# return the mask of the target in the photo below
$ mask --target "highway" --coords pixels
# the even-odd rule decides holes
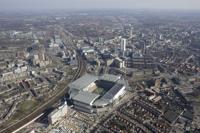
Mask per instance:
[[[8,126],[3,129],[0,129],[0,133],[10,133],[15,131],[21,127],[22,127],[34,119],[39,116],[46,110],[51,107],[54,103],[58,102],[59,100],[60,99],[65,96],[66,93],[68,92],[69,88],[63,88],[62,90],[53,97],[49,98],[49,100],[33,111],[33,112],[26,116],[22,119],[21,119],[14,123]],[[80,77],[85,71],[85,63],[82,57],[78,52],[77,54],[78,68],[75,74],[72,79],[72,81],[73,81]],[[76,48],[75,46],[72,47]],[[67,87],[67,84],[66,85]]]

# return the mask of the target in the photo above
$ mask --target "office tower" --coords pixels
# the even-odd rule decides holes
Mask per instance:
[[[122,38],[121,41],[121,51],[124,52],[126,51],[126,47],[127,39]]]

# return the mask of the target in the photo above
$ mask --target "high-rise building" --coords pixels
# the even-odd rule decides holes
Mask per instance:
[[[127,39],[123,38],[121,40],[121,51],[123,52],[127,51],[126,50]]]
[[[102,45],[104,43],[104,39],[101,37],[99,37],[99,43]]]
[[[161,33],[159,36],[160,41],[161,40],[163,39],[163,35]]]
[[[133,27],[131,27],[130,32],[130,33],[129,37],[132,38],[133,38]]]

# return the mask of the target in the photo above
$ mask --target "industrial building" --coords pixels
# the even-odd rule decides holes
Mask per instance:
[[[70,98],[73,103],[75,109],[86,112],[90,113],[94,113],[98,112],[98,110],[110,105],[112,103],[125,93],[126,84],[124,80],[120,77],[122,76],[117,76],[113,75],[105,74],[101,76],[95,76],[93,75],[87,74],[85,75],[73,82],[69,85],[70,90],[69,91]]]

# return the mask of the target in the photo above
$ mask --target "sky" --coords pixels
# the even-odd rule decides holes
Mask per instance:
[[[67,10],[74,9],[166,9],[187,10],[200,10],[200,0],[0,0],[0,10],[19,10],[24,9],[29,10],[38,10],[59,9],[69,9]]]

